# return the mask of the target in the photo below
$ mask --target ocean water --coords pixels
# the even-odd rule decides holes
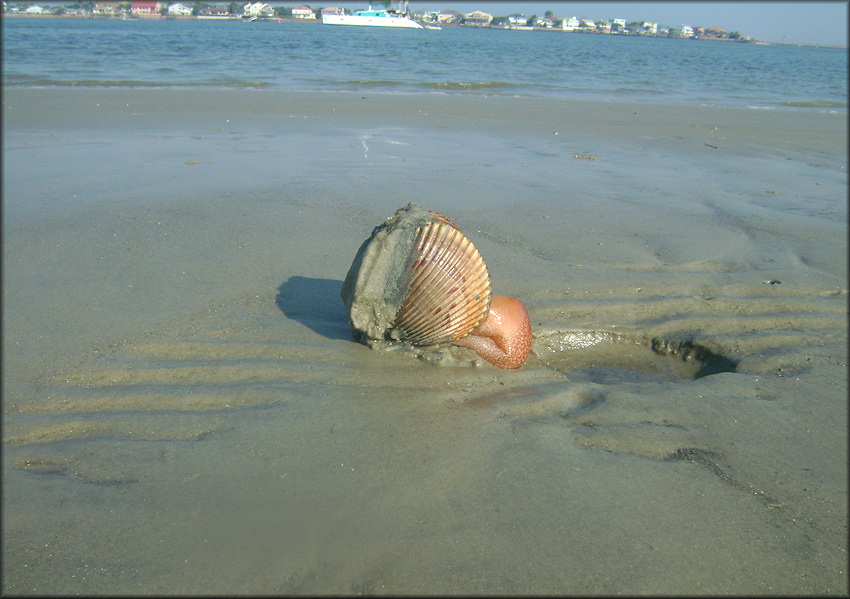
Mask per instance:
[[[3,18],[3,85],[72,86],[198,86],[387,92],[543,96],[581,99],[703,104],[720,106],[847,111],[847,53],[845,49],[576,34],[461,28],[423,30],[341,27],[296,23],[169,20],[165,21]]]

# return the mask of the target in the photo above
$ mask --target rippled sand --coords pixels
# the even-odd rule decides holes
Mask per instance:
[[[847,593],[847,500],[846,124],[844,116],[818,112],[762,112],[446,96],[398,97],[144,90],[4,90],[3,590],[10,593],[718,593]],[[492,272],[495,293],[518,296],[527,304],[534,328],[533,354],[519,371],[499,371],[460,348],[421,352],[375,351],[353,342],[338,291],[357,248],[377,223],[410,200],[449,215],[477,245]]]

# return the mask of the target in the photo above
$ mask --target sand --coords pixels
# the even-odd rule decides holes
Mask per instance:
[[[757,110],[452,95],[320,94],[246,90],[10,89],[3,93],[3,592],[16,594],[129,593],[441,594],[847,593],[847,115],[810,110]],[[377,352],[353,340],[339,290],[357,249],[376,225],[409,201],[447,215],[471,238],[488,263],[495,293],[519,297],[528,308],[535,334],[531,356],[516,372],[462,362],[442,368],[439,353]]]

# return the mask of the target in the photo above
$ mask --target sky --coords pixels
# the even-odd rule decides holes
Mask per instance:
[[[498,17],[518,12],[530,16],[534,14],[541,16],[549,9],[558,18],[575,16],[610,20],[620,17],[628,21],[645,20],[671,26],[685,25],[710,27],[714,26],[757,38],[761,41],[840,46],[847,47],[848,1],[773,2],[741,1],[687,2],[582,2],[506,0],[496,1],[409,0],[409,10],[430,10],[453,9],[465,13],[478,9]],[[369,1],[324,0],[322,6],[336,5],[354,9],[365,8]]]

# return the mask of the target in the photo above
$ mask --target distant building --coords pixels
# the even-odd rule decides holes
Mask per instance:
[[[339,7],[326,7],[321,9],[321,15],[344,15],[344,9]]]
[[[274,16],[274,11],[268,4],[260,2],[255,2],[244,5],[243,10],[243,16],[262,17],[269,17]]]
[[[703,35],[708,38],[719,39],[725,37],[725,32],[722,28],[718,27],[710,27],[704,29]]]
[[[131,4],[130,13],[139,16],[159,15],[159,2],[156,0],[134,0]]]
[[[631,32],[628,27],[626,19],[614,19],[611,24],[611,32],[614,33],[627,34]]]
[[[582,18],[580,26],[581,29],[590,30],[596,30],[596,23],[591,19]]]
[[[293,7],[292,12],[292,17],[298,19],[315,19],[316,17],[315,13],[309,6],[303,5]]]
[[[118,2],[111,0],[104,0],[95,3],[92,9],[93,15],[110,16],[115,15],[119,13]]]
[[[176,3],[168,6],[168,14],[174,16],[191,16],[193,12],[193,7],[189,5],[181,3]]]
[[[461,13],[455,10],[442,10],[437,15],[437,22],[443,24],[448,24],[457,23],[461,21],[462,17]]]
[[[508,23],[510,27],[520,27],[527,26],[528,22],[528,18],[523,14],[519,13],[515,13],[508,16]]]
[[[686,25],[682,25],[681,27],[673,27],[669,28],[669,35],[676,37],[689,38],[694,36],[694,32],[692,28]]]
[[[198,13],[197,17],[204,19],[221,19],[230,18],[231,16],[229,8],[225,6],[208,6],[201,9]]]
[[[574,16],[567,19],[563,19],[561,26],[564,31],[574,31],[580,27],[580,23],[578,19]]]
[[[648,22],[644,21],[642,25],[648,34],[655,35],[658,33],[658,22]]]
[[[24,12],[27,14],[43,14],[48,11],[46,11],[43,7],[36,5],[32,5],[34,6],[29,6]]]
[[[464,15],[464,24],[468,26],[480,26],[485,27],[489,26],[493,19],[493,15],[477,10]]]
[[[438,13],[435,11],[417,10],[412,12],[411,16],[413,19],[422,23],[428,23],[433,24],[438,22]]]

